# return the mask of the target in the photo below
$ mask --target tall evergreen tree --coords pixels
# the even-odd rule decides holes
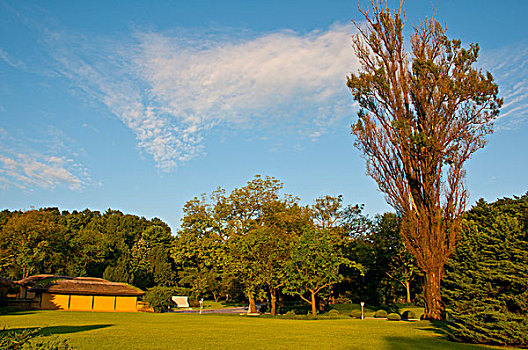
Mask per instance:
[[[490,204],[482,200],[466,214],[460,243],[452,258],[446,265],[446,277],[444,281],[444,294],[453,311],[456,322],[452,327],[453,337],[464,341],[504,345],[528,346],[528,194],[518,198],[511,199],[506,198]]]

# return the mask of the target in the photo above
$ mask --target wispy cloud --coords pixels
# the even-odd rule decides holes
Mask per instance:
[[[8,53],[1,48],[0,49],[0,59],[7,63],[9,65],[14,68],[26,68],[23,62],[17,59],[18,58],[10,57],[10,55]]]
[[[258,134],[274,139],[278,133],[296,138],[294,142],[314,141],[321,137],[330,126],[352,116],[354,107],[345,84],[345,75],[357,69],[358,64],[351,46],[351,36],[354,32],[352,25],[334,25],[327,29],[303,33],[286,30],[259,35],[246,31],[237,34],[234,30],[194,33],[182,29],[169,32],[137,31],[130,35],[117,38],[86,36],[54,28],[53,30],[39,24],[39,29],[55,64],[55,72],[70,79],[74,88],[82,91],[90,100],[103,105],[135,134],[138,149],[150,156],[161,171],[170,172],[182,164],[207,152],[206,141],[210,135],[222,133],[225,129],[240,130],[254,129]],[[527,49],[526,45],[517,48],[509,48],[483,54],[483,65],[493,72],[500,85],[505,102],[498,127],[506,128],[523,121],[528,116]],[[13,66],[22,64],[0,50],[1,58]]]
[[[15,187],[25,190],[32,190],[36,187],[52,189],[58,186],[65,186],[72,190],[80,191],[87,185],[92,182],[85,168],[80,164],[65,156],[53,156],[31,151],[19,144],[12,138],[7,133],[4,129],[0,128],[0,188]]]
[[[352,26],[336,25],[327,30],[301,34],[291,31],[284,31],[246,38],[226,39],[226,35],[208,36],[188,35],[184,32],[170,33],[141,32],[124,41],[92,40],[90,45],[79,45],[83,40],[66,35],[50,35],[50,46],[59,65],[57,69],[91,97],[101,102],[129,128],[134,132],[141,150],[151,155],[161,171],[171,171],[183,163],[204,153],[204,137],[225,127],[235,129],[257,128],[262,131],[294,128],[308,139],[316,139],[334,122],[350,114],[350,100],[345,84],[346,74],[355,69],[357,65],[351,46],[350,38],[353,31]]]
[[[505,47],[489,52],[483,54],[483,66],[492,73],[499,86],[500,96],[504,98],[504,103],[497,124],[497,129],[511,129],[516,127],[520,124],[528,121],[528,42],[519,43],[514,47]]]
[[[278,130],[304,140],[318,140],[330,125],[352,115],[350,95],[345,86],[345,76],[358,68],[358,63],[351,46],[351,36],[354,32],[352,25],[335,25],[328,29],[302,34],[287,30],[257,36],[247,32],[242,35],[234,35],[190,33],[182,30],[170,33],[138,32],[124,40],[95,40],[56,34],[50,36],[55,59],[59,62],[58,70],[94,99],[101,102],[136,135],[138,148],[151,156],[160,170],[170,172],[185,162],[202,155],[207,151],[204,147],[206,137],[224,129],[257,129],[261,134],[275,136]],[[501,95],[506,99],[497,127],[508,128],[525,120],[528,115],[528,84],[527,80],[528,45],[515,48],[505,48],[489,53],[483,57],[483,64],[494,73],[501,87]]]

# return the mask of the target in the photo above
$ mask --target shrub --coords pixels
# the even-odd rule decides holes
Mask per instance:
[[[200,307],[200,300],[191,298],[189,298],[188,301],[189,307],[193,308]],[[177,294],[180,295],[186,295],[184,294]],[[176,294],[175,292],[174,294]],[[170,305],[172,305],[171,303]]]
[[[167,308],[173,304],[171,297],[173,295],[173,291],[171,288],[167,287],[160,286],[156,286],[148,290],[145,295],[144,299],[154,310],[154,311],[158,313]]]
[[[385,310],[381,309],[379,310],[377,310],[374,315],[375,318],[386,318],[387,316],[387,312]]]
[[[407,310],[402,313],[401,318],[404,320],[415,319],[416,316],[415,315],[411,310]]]
[[[399,314],[395,313],[391,313],[387,315],[387,319],[390,321],[399,321],[401,320],[401,316]]]
[[[285,316],[291,317],[296,316],[296,314],[295,310],[291,309],[293,310],[288,310],[290,311],[286,312]]]
[[[335,299],[335,303],[338,304],[350,304],[352,303],[351,299],[348,298],[343,296],[339,296],[339,297]]]
[[[352,312],[350,314],[351,317],[359,319],[361,318],[361,310],[359,310],[355,309],[357,310],[352,310]]]
[[[22,349],[24,344],[28,344],[31,339],[37,336],[41,329],[36,329],[25,329],[21,331],[16,331],[2,330],[0,334],[0,349]]]
[[[337,316],[339,315],[339,311],[335,309],[332,309],[328,311],[326,315],[329,316]]]
[[[30,329],[30,328],[19,330],[9,330],[3,329],[0,333],[0,349],[13,350],[21,349],[28,350],[70,350],[72,348],[66,339],[61,340],[56,337],[51,339],[43,339],[40,335],[41,328]]]

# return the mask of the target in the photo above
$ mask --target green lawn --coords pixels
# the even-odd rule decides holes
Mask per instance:
[[[489,347],[452,343],[445,339],[440,330],[435,328],[428,322],[391,322],[384,320],[358,320],[350,318],[307,320],[295,320],[280,318],[212,314],[208,315],[189,314],[112,313],[44,311],[30,311],[4,315],[0,315],[0,327],[15,328],[42,327],[44,335],[54,335],[70,339],[70,344],[77,349],[203,349],[378,349],[423,349],[427,350],[442,349],[484,349]]]

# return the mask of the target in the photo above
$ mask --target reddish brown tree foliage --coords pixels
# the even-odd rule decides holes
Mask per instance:
[[[445,312],[440,293],[440,282],[444,273],[444,265],[454,249],[467,196],[463,181],[465,175],[464,164],[473,153],[485,145],[484,136],[492,132],[492,121],[498,115],[502,101],[498,96],[498,88],[489,72],[484,73],[472,66],[478,59],[479,44],[471,44],[468,49],[462,48],[460,40],[448,40],[444,29],[434,18],[428,18],[413,29],[410,51],[405,50],[403,32],[405,17],[402,8],[391,11],[385,2],[373,1],[370,10],[360,10],[366,21],[356,25],[360,34],[353,36],[353,45],[361,66],[360,72],[348,76],[347,84],[361,108],[357,122],[351,126],[356,139],[356,147],[363,152],[367,162],[367,172],[376,182],[388,201],[402,218],[402,237],[407,248],[414,256],[418,265],[424,271],[425,319],[444,319]]]

